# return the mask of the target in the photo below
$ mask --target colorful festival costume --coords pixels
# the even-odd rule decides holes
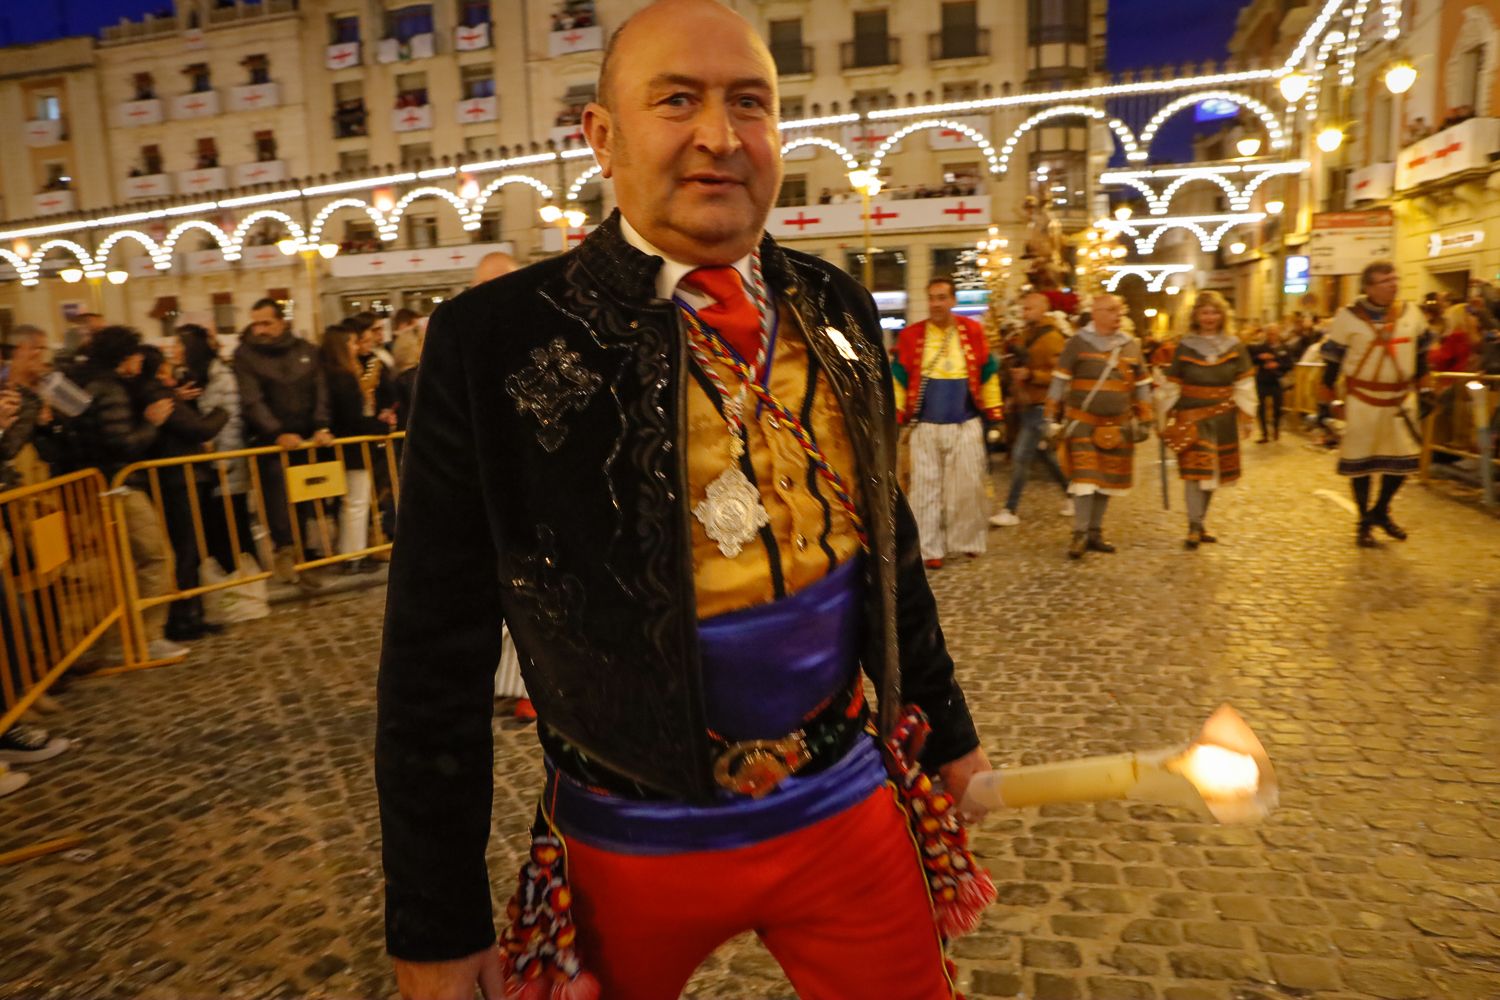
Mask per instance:
[[[1420,416],[1415,391],[1427,374],[1429,334],[1422,311],[1399,301],[1382,310],[1364,297],[1336,313],[1320,352],[1325,362],[1324,387],[1334,391],[1341,376],[1344,384],[1345,427],[1340,442],[1339,474],[1349,477],[1360,513],[1360,542],[1367,545],[1370,526],[1384,526],[1393,537],[1402,538],[1405,533],[1391,522],[1390,505],[1406,476],[1418,470],[1421,447]],[[1370,502],[1371,475],[1382,474],[1381,490],[1373,507]]]
[[[1102,524],[1110,496],[1127,495],[1133,483],[1134,441],[1129,426],[1132,419],[1141,422],[1150,420],[1151,377],[1143,358],[1139,341],[1125,333],[1101,334],[1089,325],[1069,339],[1057,361],[1049,391],[1049,410],[1064,424],[1058,448],[1075,502],[1074,548],[1069,554],[1081,555],[1084,545],[1096,551],[1114,551],[1102,538]]]
[[[1017,386],[1018,405],[1022,408],[1017,436],[1011,447],[1011,480],[1009,493],[1004,508],[1013,514],[1017,512],[1033,459],[1038,457],[1066,493],[1068,483],[1054,453],[1045,443],[1045,405],[1055,366],[1068,340],[1051,321],[1045,320],[1028,322],[1021,334],[1011,342],[1015,355],[1014,366],[1028,370],[1026,382]]]
[[[987,537],[985,487],[987,463],[983,420],[998,422],[1003,416],[998,364],[990,351],[981,325],[966,317],[955,315],[945,329],[928,320],[910,325],[901,331],[892,368],[899,421],[912,427],[910,442],[912,466],[911,498],[925,560],[942,560],[950,550],[973,555],[985,551]]]
[[[914,519],[894,483],[895,429],[876,312],[868,294],[835,268],[764,239],[757,252],[731,267],[693,268],[665,259],[615,214],[574,251],[477,287],[438,309],[429,328],[409,440],[381,671],[377,755],[387,887],[387,942],[392,955],[421,962],[472,955],[495,940],[485,862],[491,807],[490,681],[502,615],[513,633],[547,765],[531,846],[500,940],[511,988],[524,998],[663,1000],[677,996],[702,958],[730,937],[755,929],[805,997],[872,995],[930,1000],[954,995],[942,939],[974,926],[994,887],[968,855],[953,804],[921,772],[968,755],[978,744],[920,562]],[[879,701],[872,721],[861,678],[871,679]],[[914,720],[903,700],[932,720],[930,740]]]
[[[1169,444],[1174,426],[1184,431],[1178,456],[1179,475],[1184,479],[1189,525],[1201,535],[1205,517],[1215,489],[1236,484],[1241,475],[1240,414],[1254,416],[1257,406],[1254,365],[1244,344],[1231,334],[1222,333],[1212,337],[1191,333],[1179,342],[1164,372],[1161,406],[1169,415]]]

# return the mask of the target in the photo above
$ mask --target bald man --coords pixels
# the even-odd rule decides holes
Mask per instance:
[[[1067,554],[1070,559],[1081,559],[1086,552],[1113,553],[1116,547],[1104,540],[1102,526],[1110,497],[1128,494],[1133,482],[1134,450],[1130,421],[1146,424],[1152,417],[1150,402],[1151,378],[1138,341],[1122,330],[1123,303],[1116,295],[1102,294],[1093,298],[1090,323],[1069,339],[1057,361],[1047,400],[1049,420],[1063,420],[1059,451],[1075,504],[1073,537]]]
[[[476,266],[471,287],[480,285],[518,270],[519,266],[514,257],[508,253],[501,251],[496,251],[485,255]]]
[[[834,265],[781,248],[764,231],[782,177],[776,69],[763,42],[741,16],[710,0],[661,0],[635,16],[612,38],[583,128],[620,207],[576,249],[483,284],[441,306],[431,320],[409,432],[380,674],[376,765],[382,817],[389,947],[404,997],[500,997],[503,979],[538,996],[676,999],[698,965],[726,940],[755,930],[804,997],[952,998],[940,937],[975,924],[994,887],[965,851],[954,804],[986,763],[938,623],[910,509],[895,487],[891,382],[872,296]],[[512,632],[548,766],[530,853],[497,951],[486,860],[492,804],[491,686],[503,619]],[[948,796],[922,778],[911,739],[931,725],[920,758]],[[864,704],[861,668],[878,694],[877,720]],[[919,809],[934,822],[914,828],[907,819]],[[878,737],[899,748],[885,764]]]

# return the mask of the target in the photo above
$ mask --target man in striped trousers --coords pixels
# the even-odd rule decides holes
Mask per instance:
[[[978,322],[955,314],[956,286],[950,277],[936,277],[927,285],[929,319],[908,326],[900,333],[893,368],[898,421],[909,426],[912,470],[909,496],[917,522],[923,559],[928,568],[940,568],[949,550],[975,557],[985,550],[987,533],[985,479],[987,469],[983,418],[998,422],[1002,417],[999,369]]]

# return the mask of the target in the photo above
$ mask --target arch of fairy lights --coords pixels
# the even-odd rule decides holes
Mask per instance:
[[[1277,148],[1277,131],[1285,146],[1286,128],[1272,129],[1263,103],[1223,88],[1274,84],[1282,75],[1301,70],[1316,80],[1302,109],[1311,119],[1318,115],[1318,90],[1333,59],[1338,59],[1341,82],[1349,78],[1368,21],[1380,20],[1380,35],[1390,41],[1401,35],[1402,0],[1326,0],[1285,61],[1276,68],[1207,73],[1189,77],[1115,83],[1063,91],[1037,92],[779,122],[789,150],[804,145],[823,145],[850,165],[852,155],[835,141],[808,134],[810,130],[892,119],[921,119],[906,129],[955,126],[985,152],[993,173],[1004,174],[1022,137],[1041,122],[1072,114],[1108,125],[1130,161],[1142,161],[1160,126],[1137,139],[1126,124],[1092,104],[1105,99],[1212,90],[1257,114]],[[240,255],[248,228],[269,218],[279,221],[291,238],[321,237],[334,210],[357,207],[378,224],[383,239],[393,238],[393,219],[355,195],[371,197],[376,190],[461,176],[466,187],[475,175],[541,164],[562,164],[593,155],[586,146],[393,174],[254,193],[142,211],[118,211],[88,219],[15,227],[0,234],[11,249],[0,249],[0,261],[15,271],[24,285],[38,284],[46,257],[60,250],[70,253],[90,276],[101,273],[110,252],[123,240],[132,239],[143,247],[160,270],[170,270],[177,239],[157,241],[144,228],[159,233],[174,225],[176,238],[196,228],[218,243],[228,261]],[[995,147],[981,131],[951,118],[1007,108],[1036,109],[991,159]],[[525,183],[550,202],[556,198],[551,187],[535,178],[506,174],[471,199],[450,192],[440,195],[463,214],[465,229],[474,229],[493,192],[513,183]],[[337,195],[350,195],[322,208],[306,235],[291,215],[269,207],[278,204],[292,211],[297,202]],[[1245,181],[1231,207],[1239,211],[1272,173],[1268,170]],[[213,220],[225,213],[262,206],[227,235]],[[1193,230],[1206,246],[1217,246],[1226,223],[1211,228],[1185,222],[1175,227]],[[599,173],[592,166],[568,187],[570,201]],[[83,244],[94,231],[102,238],[92,256]],[[1138,178],[1122,182],[1145,194],[1149,186]],[[1140,242],[1152,248],[1164,225]],[[1244,213],[1231,227],[1258,217]],[[1155,195],[1158,208],[1171,196]]]
[[[175,226],[162,241],[157,253],[152,255],[157,270],[166,270],[170,268],[175,249],[182,236],[191,231],[199,231],[207,234],[217,243],[226,261],[234,261],[240,258],[240,244],[224,233],[220,227],[201,220],[187,220]]]
[[[1275,113],[1266,105],[1253,97],[1226,90],[1214,90],[1195,92],[1175,99],[1163,107],[1155,114],[1141,133],[1140,144],[1149,149],[1152,145],[1161,127],[1175,115],[1208,100],[1216,100],[1232,103],[1252,112],[1260,119],[1266,130],[1270,147],[1274,149],[1286,148],[1290,144]]]
[[[375,206],[356,198],[341,198],[323,207],[315,217],[309,229],[308,241],[315,244],[322,242],[322,237],[333,214],[344,209],[354,209],[364,212],[375,227],[378,234],[384,239],[387,228],[386,216]]]
[[[1108,231],[1134,238],[1137,251],[1141,256],[1151,256],[1163,234],[1174,229],[1181,229],[1191,232],[1198,237],[1203,252],[1210,253],[1218,249],[1224,237],[1233,229],[1243,225],[1259,223],[1267,217],[1264,212],[1244,212],[1219,215],[1187,216],[1128,220],[1123,222],[1115,220],[1100,220],[1099,226]],[[1149,235],[1143,233],[1142,229],[1151,229]]]
[[[586,170],[575,179],[569,187],[567,193],[567,201],[571,203],[576,201],[580,195],[584,187],[601,174],[603,169],[600,165],[596,164]]]
[[[857,159],[846,147],[835,141],[821,137],[811,136],[804,136],[784,144],[781,151],[783,155],[800,148],[816,146],[831,151],[840,157],[848,170],[855,170],[859,168],[859,163]]]
[[[867,168],[877,172],[885,157],[907,136],[916,132],[937,129],[959,133],[975,143],[989,164],[989,169],[992,174],[1004,173],[1002,162],[988,138],[971,126],[949,119],[933,119],[920,121],[906,125],[884,140],[871,157]]]
[[[1275,177],[1302,174],[1310,167],[1306,160],[1280,163],[1274,162],[1234,165],[1205,165],[1199,167],[1128,171],[1106,171],[1098,177],[1101,184],[1116,184],[1129,187],[1143,195],[1153,216],[1165,216],[1175,195],[1187,184],[1200,181],[1215,184],[1224,192],[1233,211],[1240,212],[1248,211],[1259,188]],[[1150,181],[1168,181],[1167,185],[1159,194]],[[1236,185],[1231,177],[1245,178],[1243,188]]]
[[[382,239],[388,242],[396,238],[400,221],[409,206],[416,201],[426,199],[435,199],[446,202],[454,208],[461,223],[467,222],[469,216],[470,202],[460,195],[435,186],[424,186],[412,190],[403,195],[387,215],[387,226],[381,233]]]
[[[1055,118],[1066,117],[1082,117],[1105,122],[1117,138],[1128,160],[1137,161],[1147,159],[1147,153],[1141,150],[1135,136],[1127,125],[1118,118],[1112,118],[1103,110],[1085,105],[1068,104],[1046,109],[1033,115],[1020,124],[1005,142],[999,157],[999,168],[995,173],[1005,173],[1015,149],[1025,135],[1038,125]]]
[[[1153,265],[1138,264],[1117,265],[1104,268],[1111,275],[1105,282],[1105,290],[1111,293],[1115,293],[1126,276],[1135,276],[1141,278],[1150,292],[1162,292],[1167,282],[1174,276],[1189,273],[1194,270],[1193,265],[1185,264]]]

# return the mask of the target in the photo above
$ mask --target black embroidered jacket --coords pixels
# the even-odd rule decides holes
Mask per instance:
[[[674,306],[654,295],[659,260],[629,246],[613,216],[574,251],[472,289],[440,307],[429,325],[406,446],[380,672],[376,758],[387,886],[387,938],[393,956],[436,961],[471,954],[494,941],[485,859],[492,795],[492,685],[503,617],[514,635],[526,684],[548,735],[631,782],[686,801],[708,801],[715,789],[703,706],[683,447],[690,362]],[[873,300],[851,277],[818,259],[780,249],[768,236],[760,249],[767,281],[795,313],[812,356],[836,391],[859,468],[854,492],[871,544],[863,667],[876,686],[882,730],[889,732],[904,702],[920,704],[934,725],[923,760],[932,767],[963,756],[979,743],[943,639],[920,557],[914,520],[895,483],[893,394]],[[826,327],[846,335],[843,352]]]

